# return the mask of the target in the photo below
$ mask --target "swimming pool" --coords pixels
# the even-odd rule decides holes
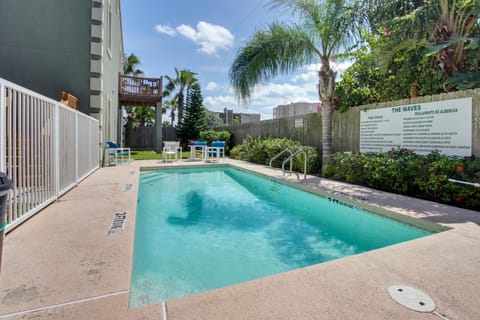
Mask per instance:
[[[319,263],[375,249],[429,235],[430,232],[412,227],[368,212],[358,207],[312,194],[263,177],[227,166],[168,169],[142,172],[139,186],[132,279],[130,294],[130,308],[177,298]]]

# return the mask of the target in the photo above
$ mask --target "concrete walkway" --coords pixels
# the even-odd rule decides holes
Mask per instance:
[[[480,305],[477,300],[480,293],[480,212],[460,209],[416,199],[310,176],[304,181],[297,181],[295,177],[283,177],[280,171],[239,161],[226,160],[227,163],[299,184],[303,188],[312,188],[321,193],[327,192],[347,201],[357,201],[379,210],[388,209],[403,215],[444,224],[453,229],[416,240],[325,263],[168,302],[135,309],[128,308],[138,182],[140,167],[189,165],[193,162],[183,162],[164,164],[157,161],[138,161],[128,165],[100,169],[59,200],[7,235],[5,243],[3,264],[0,276],[0,319],[130,319],[162,319],[165,312],[170,319],[409,319],[438,319],[435,315],[411,311],[395,303],[388,295],[387,288],[394,284],[404,284],[416,287],[428,293],[437,304],[437,310],[450,319],[480,319]],[[117,234],[107,235],[116,212],[127,212],[124,232]]]

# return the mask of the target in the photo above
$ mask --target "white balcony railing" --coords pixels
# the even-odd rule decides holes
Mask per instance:
[[[13,187],[7,199],[6,216],[8,224],[6,230],[8,232],[55,200],[73,187],[99,167],[99,124],[97,120],[70,108],[56,101],[19,86],[0,78],[0,171],[5,172],[13,182]]]

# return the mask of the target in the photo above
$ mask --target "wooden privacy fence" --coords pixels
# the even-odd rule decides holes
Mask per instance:
[[[302,145],[315,147],[321,151],[322,139],[322,119],[320,113],[314,113],[301,116],[268,120],[259,122],[235,125],[232,125],[224,129],[232,132],[233,145],[241,144],[246,137],[250,136],[255,137],[259,136],[266,137],[285,137],[299,141]]]
[[[0,171],[5,172],[13,182],[13,187],[7,199],[6,214],[8,224],[6,228],[7,232],[41,210],[69,190],[99,167],[99,124],[97,120],[53,100],[0,78]]]
[[[333,116],[332,133],[332,142],[333,152],[341,152],[346,151],[359,152],[360,148],[360,114],[361,110],[401,106],[431,102],[472,97],[472,154],[477,157],[480,157],[480,89],[475,89],[435,95],[369,105],[354,107],[343,113],[335,112]],[[269,137],[284,137],[299,141],[302,145],[315,147],[320,153],[322,149],[322,121],[320,113],[313,113],[304,115],[286,118],[282,118],[252,123],[233,125],[223,128],[232,132],[232,139],[233,145],[241,144],[247,136],[258,137],[256,136]]]
[[[126,133],[126,146],[132,149],[139,150],[149,150],[154,149],[155,143],[154,138],[155,134],[155,127],[151,126],[145,126],[147,127],[127,128]],[[162,137],[163,141],[178,141],[175,128],[170,126],[163,126],[162,129]]]

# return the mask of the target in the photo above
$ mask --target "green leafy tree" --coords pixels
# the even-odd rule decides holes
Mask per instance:
[[[183,117],[182,117],[177,126],[177,134],[181,140],[183,145],[187,144],[188,140],[195,140],[198,138],[201,131],[205,130],[206,126],[205,115],[205,109],[202,104],[203,104],[203,99],[200,88],[199,86],[195,86],[188,92],[187,97],[186,106]]]
[[[214,112],[206,109],[205,108],[206,130],[212,130],[217,128],[224,127],[225,125],[223,121],[216,112]]]
[[[148,126],[154,125],[155,121],[155,108],[148,106],[138,106],[134,107],[127,107],[127,126],[133,128]]]
[[[383,40],[383,35],[372,35],[367,38],[368,47],[364,46],[351,55],[354,59],[354,63],[342,74],[341,79],[336,87],[336,94],[341,99],[336,103],[340,110],[344,111],[350,107],[378,102],[391,101],[411,97],[443,93],[443,85],[446,79],[437,65],[438,60],[434,57],[426,57],[423,49],[419,50],[397,53],[395,60],[390,63],[386,71],[382,71],[377,65],[377,47]]]
[[[377,56],[380,67],[385,71],[393,69],[392,64],[416,55],[415,59],[420,62],[425,62],[427,58],[434,63],[433,68],[439,70],[444,76],[444,90],[449,91],[455,89],[455,83],[451,81],[458,74],[479,73],[479,57],[475,37],[478,37],[480,12],[480,0],[439,0],[437,1],[415,1],[416,5],[389,20],[384,21],[385,36],[374,51]],[[391,1],[380,1],[387,4],[399,1],[390,0]],[[412,87],[418,83],[411,82]]]
[[[336,94],[342,98],[338,104],[341,110],[353,106],[377,102],[396,100],[412,97],[436,94],[454,89],[461,90],[480,87],[480,62],[479,37],[480,33],[479,20],[479,1],[457,1],[449,0],[429,1],[365,0],[363,6],[366,10],[371,32],[365,36],[365,45],[352,55],[356,62],[343,74],[336,88]]]
[[[176,101],[176,108],[178,112],[178,121],[182,120],[183,113],[185,92],[188,95],[189,90],[193,88],[199,88],[198,80],[195,73],[187,69],[179,70],[175,67],[175,77],[171,77],[167,75],[165,77],[168,81],[166,85],[163,93],[163,97],[169,96],[173,94]]]
[[[249,99],[254,86],[262,81],[271,79],[280,74],[288,74],[307,64],[320,61],[321,67],[319,72],[318,93],[323,106],[322,111],[322,167],[328,163],[332,150],[332,108],[335,86],[336,71],[330,67],[330,58],[352,46],[359,37],[358,31],[363,22],[358,1],[327,0],[323,1],[309,0],[274,0],[270,2],[272,8],[281,8],[289,10],[293,14],[297,14],[303,20],[299,23],[285,23],[275,22],[268,25],[266,29],[257,30],[248,42],[238,52],[230,69],[230,80],[238,97],[245,102]]]

